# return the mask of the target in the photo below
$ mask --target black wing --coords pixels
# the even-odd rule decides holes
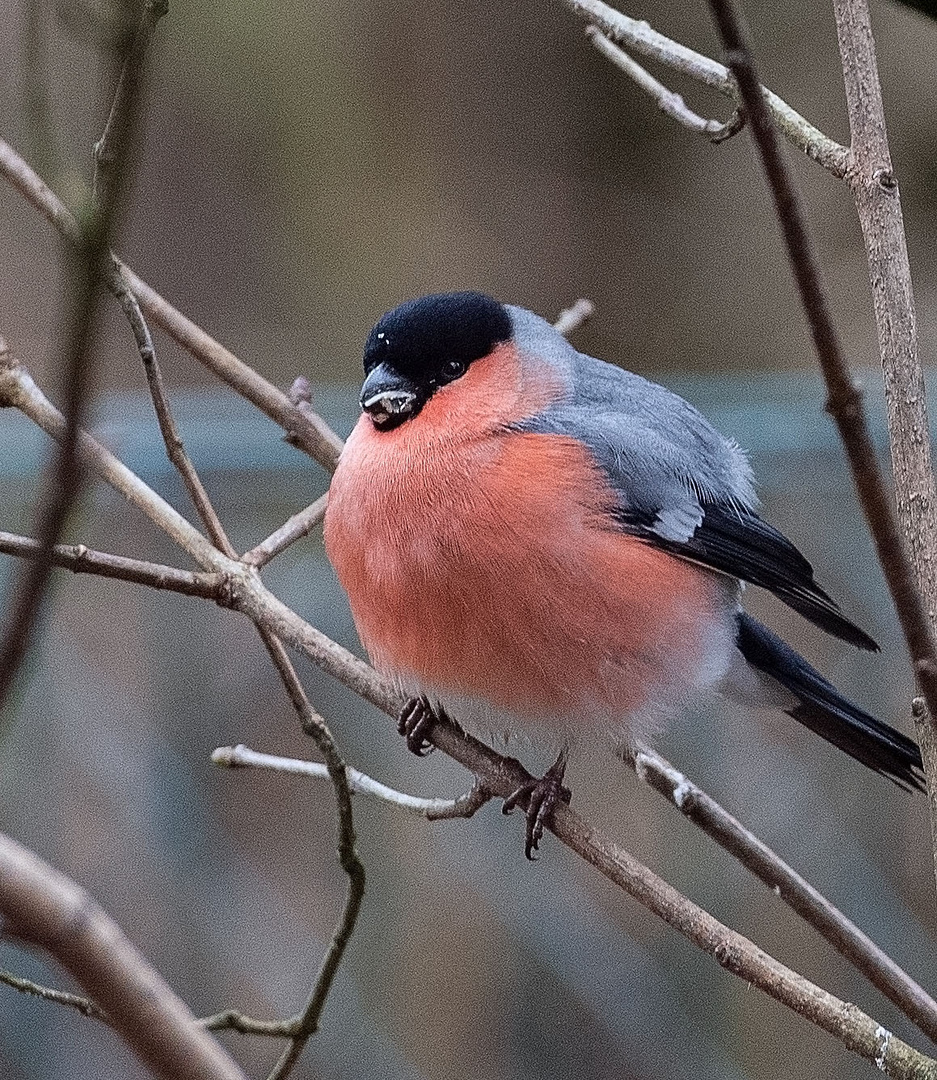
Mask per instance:
[[[745,509],[702,503],[702,521],[685,541],[669,539],[655,532],[652,521],[638,522],[626,513],[619,515],[623,526],[656,546],[675,554],[769,590],[794,610],[829,633],[865,650],[878,651],[878,646],[872,638],[844,616],[836,603],[814,579],[812,566],[790,541],[752,512]]]

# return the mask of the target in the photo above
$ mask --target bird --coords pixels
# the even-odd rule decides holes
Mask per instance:
[[[411,750],[421,754],[432,748],[426,734],[437,716],[448,715],[476,731],[551,739],[561,750],[546,775],[505,799],[505,810],[527,803],[525,854],[532,859],[553,808],[570,793],[563,783],[570,745],[599,734],[620,746],[638,746],[659,736],[669,718],[711,691],[753,705],[779,706],[796,720],[864,765],[907,789],[922,789],[922,758],[915,742],[854,704],[779,636],[745,612],[740,602],[746,584],[767,590],[825,632],[863,650],[878,651],[875,641],[847,617],[815,579],[812,566],[793,543],[759,516],[752,471],[743,451],[679,395],[634,373],[579,352],[546,319],[479,291],[435,293],[402,303],[379,318],[366,340],[360,417],[345,444],[332,479],[324,525],[325,550],[347,596],[358,635],[374,666],[408,699],[398,722]]]

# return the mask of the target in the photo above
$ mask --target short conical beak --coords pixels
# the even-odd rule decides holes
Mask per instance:
[[[368,374],[362,386],[360,401],[362,409],[368,413],[375,426],[381,430],[388,430],[398,426],[419,410],[423,403],[419,389],[409,378],[381,363]]]

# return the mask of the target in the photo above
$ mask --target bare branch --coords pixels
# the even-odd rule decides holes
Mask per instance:
[[[150,587],[218,601],[223,600],[224,578],[217,574],[194,572],[93,550],[82,544],[74,545],[57,545],[52,549],[51,558],[53,564],[76,573],[87,573],[145,585]],[[0,553],[26,558],[39,558],[43,549],[35,539],[0,531]]]
[[[586,27],[586,36],[599,52],[626,74],[642,89],[651,96],[661,111],[694,133],[706,135],[712,142],[721,143],[744,127],[743,113],[737,108],[731,118],[725,122],[703,118],[688,107],[680,94],[672,91],[653,76],[627,53],[612,41],[597,26],[591,25]]]
[[[106,1023],[110,1022],[106,1014],[91,1000],[82,996],[44,986],[6,971],[0,970],[0,982],[22,993],[30,995],[58,1004],[75,1009],[86,1016]]]
[[[898,526],[892,500],[881,471],[862,403],[862,395],[852,376],[837,334],[805,213],[759,84],[748,40],[732,0],[708,0],[739,87],[775,205],[796,282],[828,390],[827,409],[836,422],[885,577],[895,605],[922,692],[932,717],[937,717],[937,645]],[[925,739],[921,746],[928,783],[932,835],[937,850],[937,747],[933,739]]]
[[[665,796],[692,822],[730,853],[812,926],[912,1020],[932,1041],[937,1042],[937,1003],[905,972],[845,915],[711,797],[657,753],[645,748],[633,756],[631,763],[638,777]]]
[[[326,722],[312,707],[282,643],[262,622],[257,621],[256,625],[279,673],[305,733],[311,737],[326,760],[326,769],[335,791],[338,813],[338,854],[340,863],[349,878],[345,905],[324,957],[308,1000],[291,1034],[289,1043],[270,1074],[268,1080],[286,1080],[310,1038],[318,1028],[320,1016],[343,954],[354,930],[365,889],[365,869],[357,853],[347,769]]]
[[[47,951],[69,972],[107,1016],[110,1024],[156,1075],[171,1080],[246,1080],[243,1073],[215,1041],[197,1027],[192,1013],[133,946],[109,916],[79,886],[8,837],[0,836],[0,907],[6,931]]]
[[[919,358],[913,288],[897,179],[892,167],[869,9],[866,0],[833,0],[851,133],[851,148],[846,178],[854,198],[866,249],[883,375],[898,511],[919,588],[923,593],[931,627],[937,610],[937,569],[934,564],[937,536],[934,516],[937,504],[923,371]],[[926,695],[928,710],[912,710],[926,768],[935,864],[937,873],[937,718],[932,697]],[[932,661],[921,640],[917,650],[909,645],[920,680],[933,677]]]
[[[471,792],[453,799],[419,797],[407,794],[387,786],[351,766],[345,766],[349,789],[352,793],[369,795],[392,804],[399,808],[433,820],[456,816],[461,817],[470,816],[462,811],[470,799],[474,803],[478,797]],[[253,750],[241,744],[231,747],[219,747],[212,752],[211,759],[213,763],[231,768],[246,767],[258,767],[286,773],[324,779],[329,779],[327,767],[321,763],[267,754]]]
[[[112,269],[108,277],[109,288],[118,301],[130,324],[144,368],[159,427],[169,459],[179,473],[198,514],[214,544],[232,558],[236,555],[200,478],[189,458],[171,412],[157,356],[150,332],[136,299],[125,280],[118,262],[112,259]]]
[[[328,498],[327,492],[303,510],[294,515],[271,535],[242,556],[242,562],[259,568],[265,565],[295,542],[309,534],[324,519]]]
[[[599,28],[604,35],[618,44],[672,70],[677,71],[715,90],[736,104],[740,103],[735,81],[725,66],[676,42],[653,30],[646,21],[639,21],[624,15],[600,0],[565,0],[572,10]],[[762,87],[764,101],[782,132],[797,148],[837,177],[845,176],[848,150],[824,134],[769,89]]]
[[[298,409],[282,391],[270,383],[175,308],[124,264],[120,263],[120,269],[146,315],[203,364],[277,423],[287,432],[290,441],[330,471],[334,471],[342,441],[314,411]],[[81,241],[81,230],[66,206],[8,143],[0,138],[0,174],[8,180],[73,244]]]

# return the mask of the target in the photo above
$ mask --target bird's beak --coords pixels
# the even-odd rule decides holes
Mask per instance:
[[[368,413],[375,426],[381,430],[387,430],[397,427],[417,412],[423,403],[423,398],[415,383],[389,366],[380,364],[368,374],[362,386],[360,401],[362,409]]]

